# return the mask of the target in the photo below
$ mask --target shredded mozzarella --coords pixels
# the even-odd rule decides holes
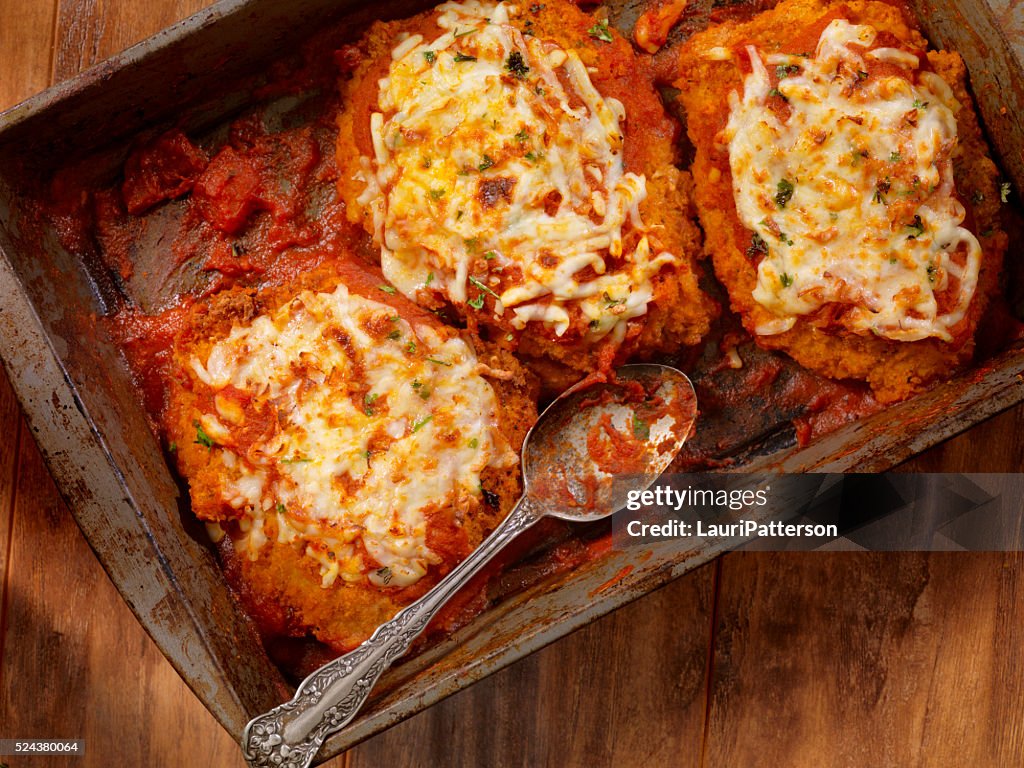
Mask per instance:
[[[598,93],[577,53],[522,34],[511,22],[515,6],[466,0],[441,4],[437,24],[446,31],[434,40],[408,37],[394,49],[389,74],[379,82],[378,111],[370,119],[374,156],[362,160],[367,187],[359,201],[372,210],[385,276],[410,298],[423,289],[442,291],[455,304],[479,306],[485,293],[471,278],[484,262],[488,273],[499,275],[495,316],[511,308],[514,328],[539,321],[561,336],[570,327],[570,304],[583,315],[589,340],[600,339],[646,311],[653,292],[649,278],[676,258],[665,251],[654,256],[638,212],[647,193],[645,177],[625,172],[622,155],[624,109],[621,103]],[[608,266],[608,254],[625,262],[614,270]]]
[[[962,225],[966,211],[955,196],[951,158],[957,146],[957,103],[948,85],[932,72],[917,72],[918,56],[896,48],[871,48],[877,36],[873,27],[833,20],[821,35],[814,58],[775,53],[764,57],[753,45],[746,48],[752,67],[741,94],[730,93],[730,114],[726,129],[736,208],[741,222],[756,234],[753,249],[762,251],[753,298],[776,317],[756,330],[765,336],[790,330],[798,318],[831,304],[842,305],[841,323],[856,333],[874,333],[893,340],[952,339],[951,330],[963,319],[976,288],[981,256],[979,241]],[[779,94],[787,103],[789,116],[781,120],[768,102]],[[883,61],[891,70],[868,76],[872,61]],[[774,93],[768,67],[775,67],[779,82]]]
[[[325,588],[338,579],[404,587],[417,581],[439,557],[427,546],[427,512],[480,497],[480,471],[487,466],[509,466],[515,459],[496,430],[498,405],[492,387],[478,374],[479,363],[469,347],[458,337],[444,338],[428,325],[412,326],[387,305],[359,297],[341,286],[331,293],[304,292],[272,314],[259,315],[248,326],[235,326],[227,337],[213,346],[206,360],[191,359],[196,384],[213,390],[214,409],[232,414],[228,424],[211,413],[200,413],[197,420],[214,440],[225,469],[223,502],[243,512],[239,550],[255,558],[266,541],[265,520],[275,521],[277,542],[302,544],[305,554],[318,562]],[[369,334],[368,327],[390,328],[385,341]]]

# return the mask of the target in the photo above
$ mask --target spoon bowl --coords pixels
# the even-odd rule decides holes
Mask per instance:
[[[620,367],[613,380],[567,390],[546,408],[524,440],[522,467],[525,494],[539,514],[572,521],[599,520],[626,506],[628,492],[646,489],[662,474],[685,443],[697,414],[696,396],[690,380],[675,368],[654,364],[639,364]]]
[[[630,492],[646,490],[674,459],[689,434],[697,415],[696,395],[687,376],[668,366],[646,364],[621,367],[609,381],[574,387],[557,398],[542,413],[524,441],[522,456],[524,493],[507,517],[474,551],[423,596],[380,627],[361,646],[321,667],[302,682],[291,700],[250,721],[242,735],[243,754],[251,767],[308,767],[326,738],[345,727],[355,716],[384,670],[407,649],[447,600],[513,538],[545,516],[578,521],[598,520],[624,507]]]

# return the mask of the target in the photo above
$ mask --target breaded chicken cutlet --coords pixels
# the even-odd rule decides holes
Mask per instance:
[[[882,403],[904,399],[971,360],[977,323],[996,286],[1008,237],[999,229],[998,173],[987,152],[966,85],[965,67],[957,53],[926,51],[927,42],[899,6],[873,0],[831,3],[820,0],[788,0],[746,22],[729,21],[692,37],[681,49],[678,86],[695,154],[695,197],[715,271],[749,332],[762,347],[785,350],[803,366],[831,377],[866,380]]]
[[[696,286],[695,258],[700,252],[699,232],[690,217],[689,178],[674,167],[676,129],[667,116],[646,69],[628,43],[606,25],[564,0],[534,4],[467,1],[442,5],[410,20],[374,24],[360,45],[362,61],[344,87],[338,154],[341,193],[351,217],[376,238],[384,275],[404,294],[426,307],[452,306],[472,329],[481,328],[515,343],[522,358],[555,361],[581,375],[636,354],[667,352],[698,343],[707,330],[716,305]]]
[[[299,284],[257,291],[233,289],[195,306],[174,343],[168,405],[161,421],[182,475],[188,480],[193,510],[219,541],[226,571],[250,613],[274,636],[315,637],[338,652],[353,648],[465,558],[509,511],[520,495],[517,451],[536,416],[536,387],[506,350],[471,346],[455,331],[401,297],[381,291],[382,278],[351,262],[334,262],[328,272],[307,277]]]

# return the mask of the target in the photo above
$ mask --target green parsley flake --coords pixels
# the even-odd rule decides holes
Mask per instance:
[[[467,62],[476,62],[477,58],[474,56],[464,54],[460,51],[455,54],[454,58],[454,62],[458,63]]]
[[[441,199],[446,193],[445,189],[433,188],[429,190],[428,194],[431,199],[436,201]]]
[[[889,161],[895,163],[899,162],[903,159],[901,153],[897,151],[893,151],[890,155]]]
[[[505,61],[505,69],[509,71],[512,75],[520,80],[525,80],[526,76],[529,72],[529,67],[526,66],[526,60],[520,51],[515,50],[508,54],[510,55]]]
[[[394,295],[397,291],[394,287],[387,285],[378,285],[377,287],[382,291],[390,295]]]
[[[411,341],[406,345],[407,353],[414,354],[416,351],[416,346],[415,342]]]
[[[1000,186],[1000,199],[1003,204],[1008,203],[1009,199],[1012,189],[1010,182],[1003,182]]]
[[[794,190],[794,186],[792,182],[784,178],[777,183],[777,193],[775,197],[775,201],[779,209],[784,209],[793,196]]]
[[[649,439],[650,433],[650,426],[644,421],[634,412],[632,419],[632,429],[634,437],[640,440],[645,440]]]
[[[492,158],[485,154],[484,154],[480,163],[477,168],[480,173],[494,166],[495,162]]]
[[[626,303],[626,299],[613,299],[606,290],[603,294],[603,298],[608,306],[614,306]]]
[[[920,215],[916,215],[910,225],[907,225],[907,229],[911,231],[911,234],[907,237],[910,239],[914,239],[923,235],[925,231],[925,226],[922,221]]]
[[[776,68],[776,75],[778,80],[800,73],[801,69],[799,65],[778,65]]]
[[[769,251],[767,244],[761,235],[756,232],[754,232],[751,239],[751,243],[746,252],[748,258],[755,258],[758,254],[767,255]]]
[[[424,59],[426,60],[428,64],[433,64],[436,59],[436,53],[432,50],[428,50],[423,52]]]
[[[416,433],[427,424],[432,421],[433,415],[431,414],[422,420],[413,425],[412,433]]]
[[[467,36],[474,33],[479,30],[472,28],[465,31],[456,32],[453,36],[455,39]]]
[[[397,330],[393,330],[388,335],[389,340],[397,340],[401,338],[401,332]]]
[[[472,299],[467,302],[470,307],[476,310],[482,309],[484,305],[484,296],[481,292],[476,299]]]
[[[379,569],[374,573],[380,578],[384,585],[387,585],[392,579],[392,572],[390,568],[385,566]]]
[[[484,258],[487,260],[492,260],[496,257],[496,253],[493,251],[488,251],[484,254]]]
[[[515,134],[515,140],[519,143],[525,143],[529,139],[529,135],[528,130],[524,128]]]
[[[282,502],[278,501],[276,505],[276,512],[279,514],[285,514],[287,510],[285,506]]]
[[[433,272],[429,272],[427,276],[424,284],[429,285],[433,282],[434,278],[434,274]]]
[[[452,367],[453,363],[447,362],[433,358],[429,357],[425,359],[429,362],[448,367]]]
[[[793,283],[793,278],[787,273],[783,272],[780,278],[780,281],[783,287],[786,288],[790,287]]]
[[[482,290],[488,293],[496,299],[500,297],[491,289],[483,283],[474,277],[470,276],[468,279],[473,285]]]
[[[613,42],[613,38],[610,32],[607,18],[599,21],[588,30],[588,33],[591,38],[604,42],[609,43]]]
[[[912,105],[915,109],[921,110],[925,110],[929,106],[929,102],[923,102],[919,99],[915,99]]]
[[[529,69],[522,54],[519,50],[514,50],[508,57],[505,64],[505,69],[509,71],[513,76],[519,79],[525,79],[529,71]]]
[[[207,434],[198,420],[194,420],[193,425],[196,429],[196,439],[194,442],[210,449],[216,444],[211,437]]]
[[[468,446],[472,449],[477,449],[479,444],[479,443],[478,439],[474,437],[474,438],[470,439],[468,443]]]

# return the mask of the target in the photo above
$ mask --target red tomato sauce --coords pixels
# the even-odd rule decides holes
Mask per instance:
[[[367,235],[348,220],[335,192],[335,78],[359,64],[356,48],[331,44],[332,33],[314,42],[290,68],[277,69],[254,91],[259,97],[319,93],[295,114],[295,124],[280,128],[270,114],[259,110],[243,115],[215,137],[194,137],[174,127],[139,144],[128,156],[121,180],[101,188],[66,174],[53,182],[48,216],[69,248],[85,249],[84,243],[95,237],[108,268],[127,284],[136,276],[133,250],[158,218],[170,213],[173,222],[159,243],[168,266],[189,277],[158,307],[146,312],[131,294],[109,319],[109,329],[125,355],[155,430],[167,405],[166,385],[172,346],[193,307],[226,288],[241,286],[257,289],[285,285],[320,267],[329,266],[353,292],[372,298],[383,280],[374,266],[379,254]],[[673,467],[677,471],[704,470],[728,464],[754,431],[793,424],[800,444],[878,407],[863,386],[824,380],[771,353],[748,349],[741,371],[729,369],[726,339],[748,337],[726,319],[698,360],[673,361],[693,371],[702,412],[695,434]],[[611,544],[607,525],[570,528],[559,521],[545,521],[518,539],[450,602],[428,630],[428,636],[452,632],[492,604],[552,574],[563,573],[605,553]],[[330,657],[331,652],[311,640],[292,637],[287,615],[259,595],[241,596],[264,637],[269,653],[293,674],[302,675]],[[635,472],[642,444],[635,434],[614,428],[608,420],[593,437],[589,450],[609,472]],[[432,533],[431,547],[464,557],[467,545],[461,530],[439,529]],[[619,71],[605,84],[627,94],[635,79],[652,76],[645,70]],[[652,399],[642,403],[647,424],[659,419],[665,404]],[[233,557],[222,558],[234,588],[244,591],[244,579],[231,578]],[[659,133],[679,130],[671,121],[651,119]],[[406,314],[427,313],[396,295]],[[643,125],[644,116],[631,115],[631,125]],[[640,386],[639,402],[648,397]]]

